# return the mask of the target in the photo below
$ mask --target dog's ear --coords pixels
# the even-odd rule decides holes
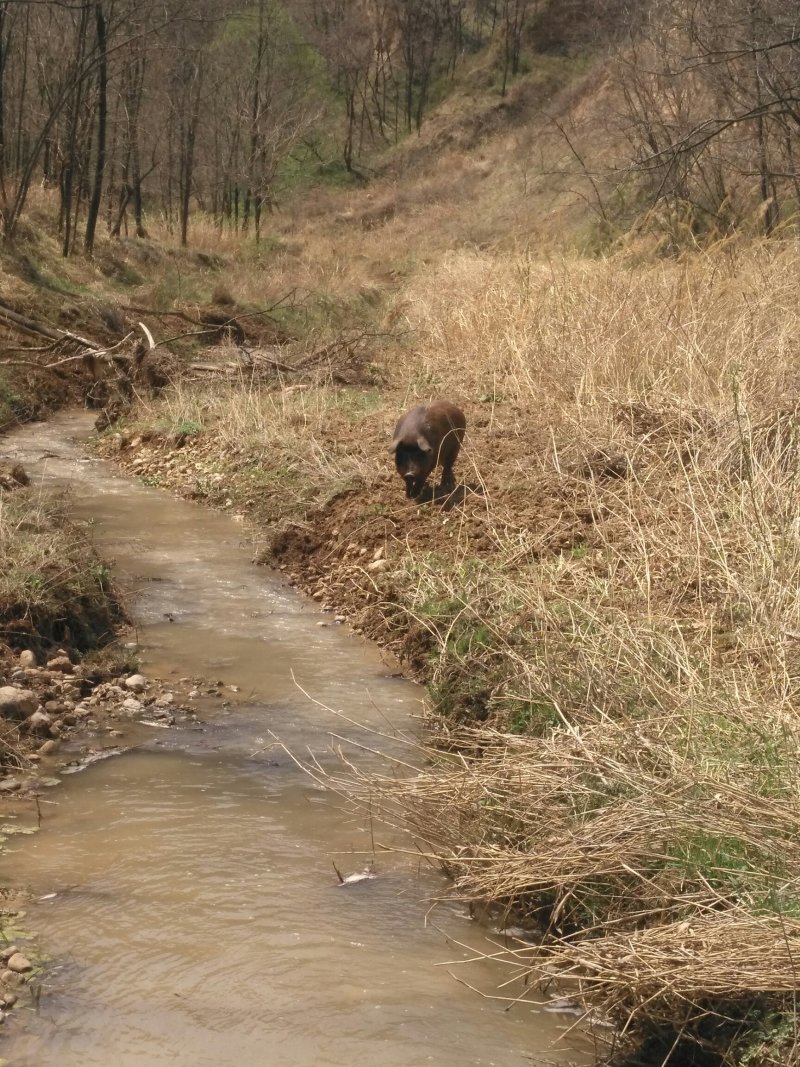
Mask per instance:
[[[432,451],[432,447],[428,440],[424,436],[420,434],[417,438],[417,447],[424,453],[429,453]]]
[[[388,450],[391,453],[396,453],[397,449],[401,443],[401,439],[397,436],[392,442]]]

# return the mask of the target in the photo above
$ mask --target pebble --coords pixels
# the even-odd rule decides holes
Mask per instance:
[[[6,969],[0,973],[0,980],[3,984],[7,984],[15,978],[14,972],[10,970]]]
[[[53,721],[50,715],[46,711],[38,710],[27,718],[25,725],[28,731],[32,733],[46,733],[50,731],[53,725]]]
[[[140,713],[143,710],[144,706],[142,702],[133,697],[128,697],[122,702],[122,707],[125,711],[136,714]]]
[[[0,952],[0,960],[7,961],[12,956],[16,954],[20,951],[18,945],[12,944],[3,948]]]
[[[46,757],[52,756],[58,750],[59,742],[55,739],[48,739],[40,747],[38,751],[39,755]]]
[[[7,778],[0,781],[0,793],[7,793],[19,791],[22,787],[22,783],[21,780],[13,778]]]
[[[13,719],[22,719],[34,713],[39,705],[39,701],[35,693],[29,690],[21,689],[11,686],[1,686],[0,691],[0,716]]]
[[[22,668],[27,669],[37,667],[37,662],[35,654],[29,650],[23,650],[19,656],[19,662]]]
[[[24,679],[31,682],[46,682],[52,680],[52,674],[40,668],[28,668],[20,671]]]
[[[74,668],[73,664],[66,655],[59,655],[48,661],[46,665],[48,670],[65,674],[69,674],[73,672]]]
[[[379,559],[373,561],[368,564],[366,569],[371,572],[377,572],[385,570],[389,565],[389,561],[380,557]]]
[[[136,692],[142,692],[147,688],[148,682],[147,678],[141,674],[135,674],[130,676],[125,680],[125,684],[129,690]]]
[[[346,616],[342,615],[336,615],[334,619],[335,622],[339,624],[346,622]]]
[[[28,959],[18,951],[10,957],[7,962],[8,969],[14,973],[22,974],[32,969],[32,965]]]
[[[3,996],[3,1003],[5,1007],[9,1008],[14,1006],[18,1002],[18,997],[16,993],[10,992]]]

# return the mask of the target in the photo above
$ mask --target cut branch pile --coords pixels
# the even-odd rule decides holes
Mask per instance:
[[[386,335],[363,331],[345,333],[334,340],[313,347],[309,353],[305,344],[285,344],[251,348],[242,345],[220,347],[210,351],[206,360],[189,364],[189,368],[198,378],[244,376],[249,381],[282,381],[287,377],[314,383],[322,381],[338,385],[364,383],[372,374],[369,364],[374,344]]]
[[[58,328],[47,322],[31,319],[0,302],[0,323],[12,331],[51,342],[43,346],[29,346],[14,350],[16,354],[31,358],[0,357],[0,366],[23,367],[33,371],[63,377],[72,366],[79,365],[88,373],[91,382],[86,399],[90,406],[101,407],[115,400],[129,402],[141,386],[151,393],[164,386],[170,378],[167,360],[153,358],[158,346],[145,323],[137,323],[141,337],[131,331],[113,345],[102,345],[71,331]]]

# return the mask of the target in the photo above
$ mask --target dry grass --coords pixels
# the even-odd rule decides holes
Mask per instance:
[[[548,263],[454,254],[405,294],[423,382],[470,402],[485,394],[497,437],[515,434],[521,457],[504,472],[493,465],[491,431],[477,463],[488,485],[494,551],[479,561],[458,549],[447,562],[406,558],[401,583],[410,612],[436,635],[440,654],[434,690],[443,709],[480,688],[485,712],[498,727],[446,736],[463,757],[367,785],[453,875],[455,895],[533,910],[556,939],[544,969],[576,978],[587,1005],[599,1004],[640,1036],[660,1027],[704,1042],[716,1017],[716,1050],[733,1064],[752,1043],[752,1020],[793,1007],[800,946],[800,811],[798,687],[800,683],[800,475],[796,423],[800,271],[794,246],[781,248],[723,249],[682,262],[636,266],[624,260]],[[526,503],[543,481],[580,492],[590,518],[584,543],[550,554]],[[521,976],[542,971],[541,955],[527,950],[507,954]],[[546,429],[538,452],[531,454],[532,426]],[[503,473],[514,476],[513,492],[496,483]],[[609,473],[608,455],[625,457]],[[781,1035],[794,1048],[794,1027]]]
[[[110,640],[123,615],[107,569],[96,556],[85,532],[68,520],[68,503],[32,488],[0,493],[0,640],[13,646],[45,651],[64,642],[78,652],[92,648]]]
[[[358,437],[359,424],[377,405],[376,393],[352,393],[323,381],[318,384],[286,389],[266,389],[243,374],[236,382],[179,384],[160,399],[144,403],[137,413],[138,425],[161,432],[199,434],[191,456],[197,467],[197,491],[205,498],[231,494],[240,506],[260,508],[288,519],[304,515],[311,507],[352,486],[367,486],[376,476],[368,454]],[[344,424],[350,432],[342,434]]]

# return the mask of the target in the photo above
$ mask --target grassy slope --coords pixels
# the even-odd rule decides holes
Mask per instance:
[[[0,488],[0,642],[19,648],[29,648],[40,654],[64,644],[77,651],[85,651],[109,640],[123,616],[106,568],[95,555],[85,532],[69,522],[69,502],[45,495],[34,487],[6,491]]]

